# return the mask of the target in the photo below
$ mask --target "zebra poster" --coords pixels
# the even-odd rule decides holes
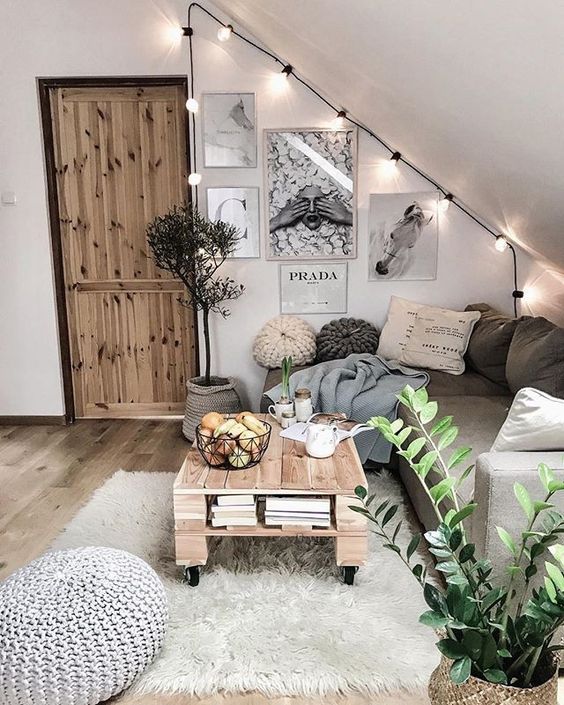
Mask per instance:
[[[234,168],[232,167],[257,168],[257,139],[255,109],[255,93],[205,93],[203,97],[203,117],[202,122],[204,154],[204,164],[206,168],[215,167]]]
[[[438,238],[438,213],[439,191],[384,194],[370,194],[369,217],[369,268],[368,277],[369,281],[395,280],[436,280],[437,268]]]

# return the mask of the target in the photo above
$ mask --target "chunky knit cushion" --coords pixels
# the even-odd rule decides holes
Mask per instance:
[[[361,319],[349,318],[341,318],[332,321],[323,326],[317,336],[317,360],[321,362],[336,359],[342,359],[353,353],[368,353],[375,354],[378,347],[379,337],[379,332],[372,324]]]
[[[129,686],[154,658],[162,645],[167,617],[167,604],[164,588],[155,572],[141,559],[123,551],[106,548],[90,547],[49,553],[16,572],[0,586],[0,702],[4,705],[89,705],[106,700]]]
[[[305,365],[310,363],[314,360],[316,353],[316,337],[313,328],[304,320],[294,316],[277,316],[266,323],[256,337],[253,346],[253,357],[259,365],[271,369],[281,367],[282,359],[286,356],[292,356],[294,365]]]

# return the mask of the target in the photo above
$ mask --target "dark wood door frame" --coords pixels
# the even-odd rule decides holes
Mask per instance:
[[[37,84],[41,118],[48,202],[49,224],[55,291],[65,410],[65,422],[69,424],[75,422],[75,413],[70,346],[63,263],[62,240],[60,227],[53,133],[51,115],[50,91],[55,88],[84,87],[133,87],[180,86],[184,88],[184,95],[188,98],[188,81],[185,75],[173,75],[169,76],[128,76],[106,77],[37,77]],[[188,171],[190,163],[190,138],[188,120],[186,120],[186,156]],[[196,362],[198,366],[198,333],[197,316],[194,316],[194,330],[196,353]],[[187,202],[191,203],[191,189],[187,187]]]

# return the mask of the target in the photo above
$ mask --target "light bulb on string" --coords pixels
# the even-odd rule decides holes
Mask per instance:
[[[188,183],[192,186],[196,186],[200,183],[202,179],[202,175],[196,172],[194,172],[188,175]]]
[[[444,213],[448,210],[453,199],[453,195],[449,193],[450,194],[446,194],[444,198],[439,202],[439,208],[442,213]]]
[[[289,63],[282,68],[281,72],[277,72],[272,75],[272,86],[276,92],[281,92],[285,90],[288,84],[288,77],[293,73],[293,68]]]
[[[509,246],[509,244],[507,240],[504,235],[497,235],[496,238],[495,243],[495,247],[498,252],[504,252]]]
[[[332,125],[336,130],[344,128],[345,121],[347,117],[346,111],[340,109],[337,114],[333,121]]]
[[[194,113],[198,112],[199,108],[199,104],[197,100],[193,98],[189,98],[186,102],[186,109],[190,112]]]
[[[401,157],[401,153],[397,152],[394,152],[389,160],[384,160],[381,164],[381,166],[387,176],[393,176],[397,171],[398,164]]]
[[[220,27],[217,33],[217,37],[219,41],[224,42],[229,40],[233,31],[233,26],[229,24]]]

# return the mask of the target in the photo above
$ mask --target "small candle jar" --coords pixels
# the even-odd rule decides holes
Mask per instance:
[[[286,429],[292,425],[297,421],[296,415],[294,411],[290,410],[291,411],[284,411],[281,416],[281,428]]]
[[[305,422],[310,418],[313,413],[313,410],[310,390],[306,388],[298,388],[295,393],[295,401],[294,401],[296,417],[297,421],[301,422]]]

